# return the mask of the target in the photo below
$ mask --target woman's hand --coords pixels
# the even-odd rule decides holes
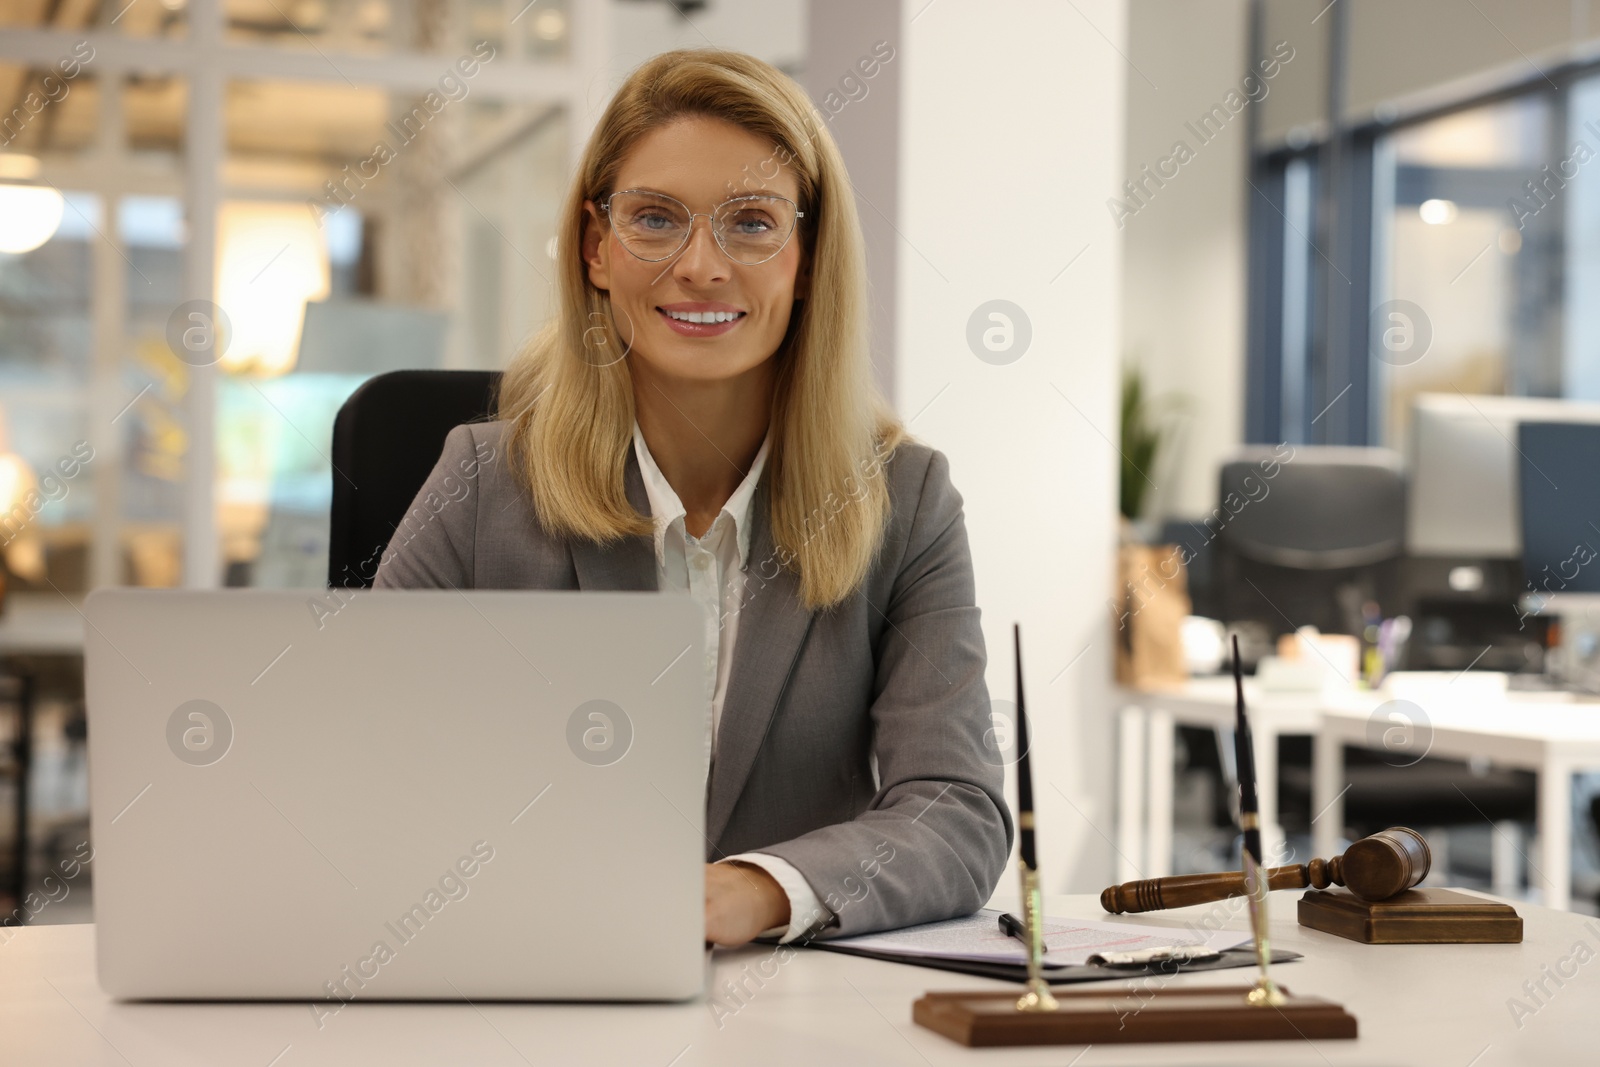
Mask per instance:
[[[775,879],[762,868],[741,863],[714,863],[706,865],[705,918],[707,942],[728,946],[742,945],[769,928],[790,923],[789,897]]]

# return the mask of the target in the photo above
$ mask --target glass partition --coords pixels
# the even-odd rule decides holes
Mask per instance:
[[[39,59],[0,64],[0,447],[0,494],[19,495],[82,439],[97,457],[59,500],[48,500],[14,548],[17,585],[81,593],[99,583],[322,585],[333,472],[328,454],[334,413],[353,389],[371,375],[403,367],[502,367],[548,312],[556,214],[570,165],[572,107],[589,105],[604,49],[574,50],[574,24],[606,25],[580,16],[581,0],[108,0],[87,7],[0,3],[0,28],[37,37]],[[191,536],[215,537],[216,567],[207,552]],[[209,258],[194,249],[195,234],[216,243]],[[196,43],[216,18],[222,41]],[[212,338],[215,348],[186,349],[190,336]]]
[[[1378,140],[1374,154],[1373,349],[1381,408],[1382,443],[1403,444],[1413,397],[1421,392],[1561,396],[1560,288],[1554,285],[1562,241],[1557,189],[1540,169],[1553,160],[1550,103],[1545,96],[1533,95],[1455,113],[1412,126]]]

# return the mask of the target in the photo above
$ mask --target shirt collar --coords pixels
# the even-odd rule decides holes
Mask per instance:
[[[633,427],[633,441],[655,527],[654,541],[658,567],[664,559],[664,542],[666,531],[676,523],[684,533],[685,507],[658,467],[635,420]],[[734,525],[741,569],[746,566],[750,536],[750,517],[755,490],[760,479],[770,447],[771,431],[770,427],[746,475],[724,505],[719,514],[727,514]]]

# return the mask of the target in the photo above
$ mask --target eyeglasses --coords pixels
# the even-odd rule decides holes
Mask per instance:
[[[753,266],[771,259],[785,247],[804,213],[788,198],[762,195],[733,198],[717,206],[711,214],[691,212],[682,202],[663,194],[638,190],[623,190],[608,195],[601,204],[619,241],[632,255],[651,263],[673,258],[688,242],[695,216],[703,215],[711,221],[712,234],[725,254],[735,262]]]

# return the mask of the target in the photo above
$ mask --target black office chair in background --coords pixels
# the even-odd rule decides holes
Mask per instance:
[[[1328,633],[1360,634],[1362,602],[1376,600],[1387,615],[1397,613],[1401,562],[1405,549],[1406,494],[1403,462],[1397,453],[1384,449],[1301,445],[1285,460],[1272,448],[1249,449],[1223,466],[1220,473],[1219,515],[1209,524],[1217,528],[1216,582],[1227,621],[1256,619],[1282,634],[1309,623]]]
[[[459,424],[492,419],[502,375],[499,371],[400,370],[378,375],[360,385],[341,407],[335,420],[332,439],[333,491],[330,522],[328,586],[335,588],[370,588],[376,562],[437,461],[449,432]]]

